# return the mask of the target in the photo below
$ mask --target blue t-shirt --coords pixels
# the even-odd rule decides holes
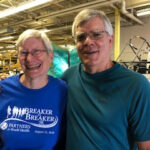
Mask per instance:
[[[67,81],[68,85],[68,91],[67,120],[67,139],[66,150],[135,150],[136,148],[135,142],[142,141],[150,140],[150,84],[146,78],[142,75],[138,73],[130,71],[119,64],[115,63],[113,67],[105,71],[99,73],[93,74],[89,74],[83,71],[83,65],[81,64],[73,67],[67,70],[64,74],[62,78]]]
[[[19,80],[19,76],[17,75],[8,78],[0,82],[0,86],[2,87],[2,92],[0,95],[0,149],[5,150],[53,150],[58,140],[62,135],[62,129],[65,129],[64,117],[65,113],[67,91],[67,87],[65,82],[59,79],[54,78],[50,75],[48,84],[44,87],[39,89],[30,89],[22,85]]]

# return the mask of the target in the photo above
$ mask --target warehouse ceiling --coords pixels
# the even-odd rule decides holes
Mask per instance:
[[[11,46],[15,45],[15,42],[18,37],[24,30],[33,28],[41,30],[42,29],[46,29],[50,31],[47,34],[51,40],[53,42],[58,45],[62,45],[73,44],[73,40],[71,34],[71,26],[74,18],[77,13],[81,10],[85,8],[91,8],[98,9],[103,11],[107,14],[111,21],[114,27],[115,15],[115,9],[118,8],[121,14],[121,26],[129,26],[137,24],[142,25],[144,22],[143,17],[137,17],[136,14],[137,11],[144,8],[150,8],[150,0],[125,0],[127,1],[121,0],[54,0],[44,4],[28,9],[6,17],[0,18],[0,38],[4,38],[12,35],[12,38],[8,40],[0,40],[0,51],[12,49]],[[0,13],[8,9],[12,8],[16,8],[21,5],[28,3],[36,0],[0,0]]]

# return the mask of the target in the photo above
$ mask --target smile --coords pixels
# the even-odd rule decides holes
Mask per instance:
[[[83,54],[94,54],[98,52],[99,51],[89,51],[87,52],[83,52]]]
[[[30,70],[34,70],[40,68],[41,64],[37,64],[39,65],[26,65],[26,68]]]

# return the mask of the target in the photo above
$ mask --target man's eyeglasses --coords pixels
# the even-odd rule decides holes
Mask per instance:
[[[86,39],[88,35],[90,38],[90,39],[95,40],[96,40],[100,39],[104,37],[104,33],[109,33],[107,31],[101,30],[93,30],[95,31],[86,32],[88,33],[84,32],[77,33],[79,32],[77,32],[75,37],[75,41],[78,42],[84,42]]]
[[[41,56],[43,52],[47,52],[47,50],[33,50],[30,52],[24,50],[20,50],[19,53],[20,56],[24,58],[28,56],[28,54],[30,54],[34,57],[40,57]]]

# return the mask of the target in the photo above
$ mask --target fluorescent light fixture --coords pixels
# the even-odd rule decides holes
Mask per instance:
[[[39,31],[45,32],[46,33],[52,31],[48,29],[42,29]]]
[[[10,46],[6,46],[6,48],[14,48],[16,46],[14,45],[8,45]]]
[[[41,5],[49,2],[53,0],[33,0],[35,1],[31,1],[27,3],[22,3],[24,4],[17,6],[19,7],[12,7],[3,11],[0,12],[0,18],[1,18],[14,14],[28,9]]]
[[[13,36],[10,36],[6,37],[0,38],[0,41],[11,39],[15,38]]]
[[[0,4],[0,6],[9,8],[9,6],[5,4]]]
[[[137,11],[137,16],[141,16],[148,15],[150,14],[150,8],[146,8],[148,9],[145,9]]]

